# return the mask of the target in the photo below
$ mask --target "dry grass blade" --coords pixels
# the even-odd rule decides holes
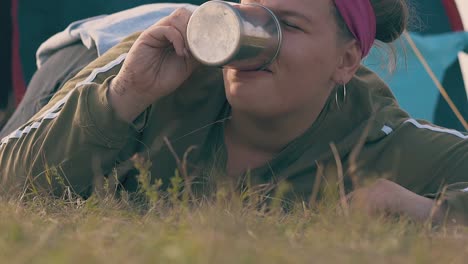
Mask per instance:
[[[311,206],[311,207],[316,205],[318,196],[320,189],[321,181],[324,176],[323,174],[324,170],[323,166],[316,162],[317,171],[316,175],[312,192],[309,202],[309,206]]]
[[[358,171],[358,164],[357,166],[358,157],[363,148],[370,131],[371,127],[372,124],[375,118],[375,116],[371,116],[368,121],[368,123],[366,126],[357,143],[352,150],[349,156],[349,162],[348,175],[350,176],[353,186],[354,190],[360,188],[360,184],[358,178],[356,174]]]
[[[332,150],[335,160],[337,168],[338,182],[340,198],[340,202],[346,217],[350,216],[349,215],[349,205],[346,196],[344,184],[343,166],[341,160],[340,155],[337,148],[335,144],[331,143],[330,146]]]
[[[429,228],[432,229],[433,221],[442,223],[444,220],[445,219],[435,219],[435,217],[437,213],[442,206],[445,199],[445,197],[444,199],[447,190],[447,186],[445,185],[439,193],[441,193],[440,194],[436,201],[431,209],[430,216],[427,222]]]
[[[188,158],[189,154],[196,149],[196,146],[190,146],[186,152],[184,154],[182,162],[182,172],[181,172],[184,179],[184,183],[185,189],[184,191],[188,197],[192,200],[195,200],[195,198],[192,191],[192,185],[193,177],[189,175],[188,168],[187,169]]]

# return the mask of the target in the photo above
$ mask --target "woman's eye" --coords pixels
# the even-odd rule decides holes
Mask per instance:
[[[298,30],[300,30],[302,29],[297,26],[287,21],[285,21],[283,20],[282,22],[286,27]]]

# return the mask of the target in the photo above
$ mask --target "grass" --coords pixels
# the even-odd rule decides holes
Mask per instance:
[[[160,202],[149,210],[139,210],[123,199],[117,200],[110,197],[99,198],[94,197],[86,201],[56,199],[37,197],[26,202],[4,199],[0,201],[0,263],[466,263],[468,256],[468,231],[463,227],[430,229],[426,226],[412,223],[404,219],[372,218],[356,214],[345,217],[343,213],[330,206],[319,206],[313,210],[303,208],[287,214],[274,210],[269,212],[253,209],[240,203],[238,199],[227,199],[219,198],[216,202],[201,204],[190,209],[182,203],[174,204],[164,204]]]
[[[359,213],[342,209],[339,184],[327,183],[322,190],[322,199],[311,206],[304,204],[297,205],[288,213],[282,212],[282,196],[287,192],[288,186],[279,186],[268,209],[262,205],[262,196],[247,190],[239,195],[220,189],[214,199],[192,202],[193,197],[178,186],[185,186],[186,175],[176,172],[166,192],[160,192],[161,182],[150,183],[149,168],[152,164],[139,160],[135,164],[139,171],[140,193],[147,203],[136,202],[124,191],[117,199],[106,180],[91,198],[85,201],[67,192],[60,199],[41,194],[16,198],[0,197],[0,263],[228,263],[468,263],[468,227],[432,227],[426,224],[416,224],[403,217],[397,218],[363,215]],[[49,177],[57,177],[51,168]]]

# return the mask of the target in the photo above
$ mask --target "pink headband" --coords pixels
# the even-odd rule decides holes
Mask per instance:
[[[376,16],[373,8],[369,0],[334,0],[336,8],[337,8],[343,18],[349,29],[356,39],[360,44],[363,58],[368,54],[375,40],[376,34]]]

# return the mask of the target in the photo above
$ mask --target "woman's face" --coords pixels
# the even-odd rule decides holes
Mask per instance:
[[[308,111],[317,106],[319,112],[330,93],[337,83],[342,82],[339,70],[343,60],[344,46],[339,44],[338,30],[332,10],[332,0],[242,0],[241,4],[256,3],[261,4],[271,9],[277,16],[281,22],[283,31],[283,44],[278,58],[268,67],[272,72],[261,71],[255,72],[244,72],[233,69],[223,69],[226,93],[227,98],[234,110],[245,112],[262,118],[287,116],[292,113],[299,111]]]

